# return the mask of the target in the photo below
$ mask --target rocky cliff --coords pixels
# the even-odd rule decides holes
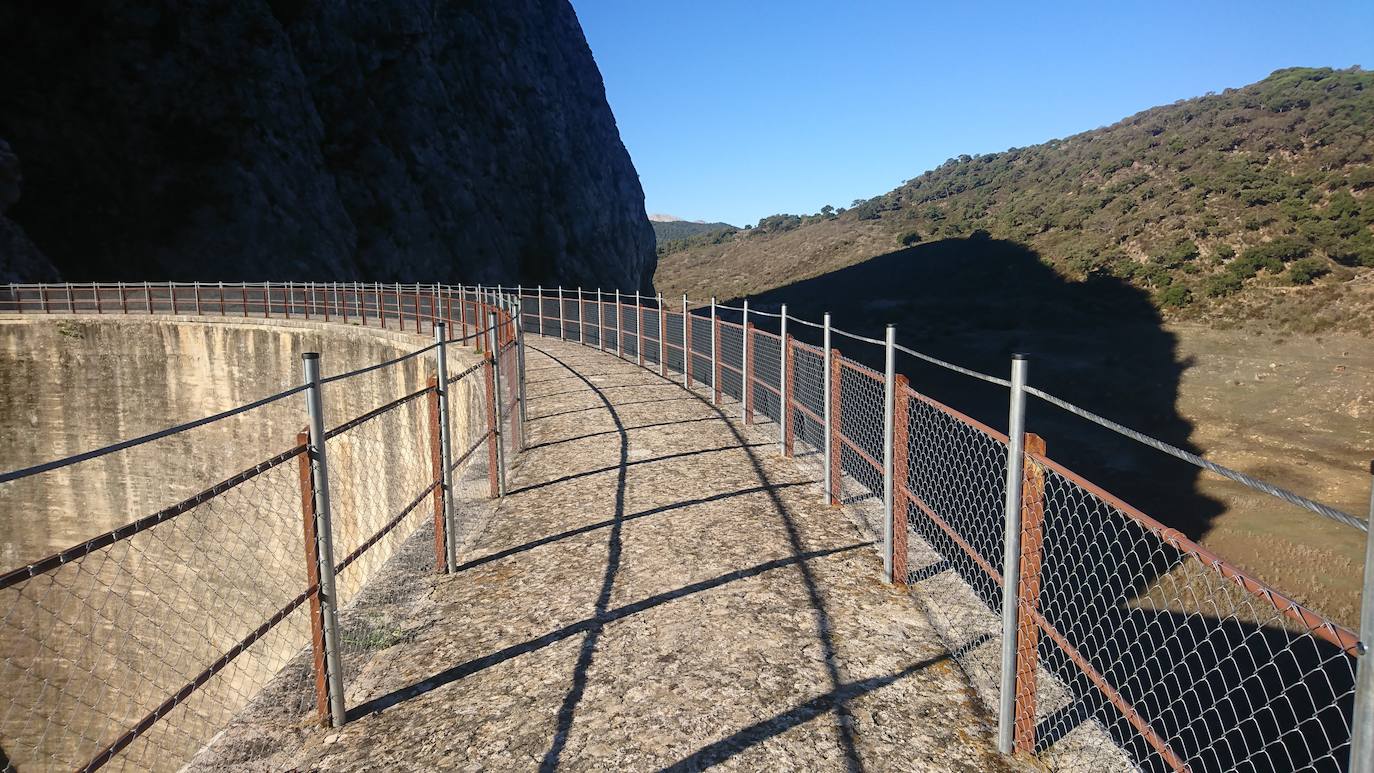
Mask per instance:
[[[0,265],[13,276],[45,278],[44,266],[4,253],[7,236],[21,228],[66,279],[78,280],[143,279],[352,279],[576,284],[648,290],[655,269],[654,236],[644,213],[642,190],[607,103],[602,82],[576,17],[567,0],[308,2],[301,0],[167,0],[151,3],[82,3],[6,2],[0,6],[0,137],[8,141],[23,168],[23,190],[0,222]]]

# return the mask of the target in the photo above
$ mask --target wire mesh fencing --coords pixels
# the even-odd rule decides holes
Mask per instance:
[[[711,401],[736,400],[743,422],[778,440],[779,450],[812,467],[824,498],[844,506],[873,536],[890,534],[891,581],[909,586],[988,711],[999,716],[999,745],[1056,770],[1344,770],[1351,766],[1352,731],[1374,721],[1357,711],[1358,684],[1371,672],[1359,635],[1265,584],[1058,463],[1040,439],[1016,425],[1016,401],[1023,392],[1232,481],[1366,532],[1367,522],[1202,459],[1017,382],[982,374],[882,341],[833,330],[863,345],[898,349],[936,366],[1010,390],[1012,438],[865,364],[875,357],[844,355],[786,335],[788,316],[763,310],[733,320],[664,308],[660,299],[622,297],[619,304],[583,292],[541,289],[521,295],[525,332],[557,336],[618,354],[668,377],[678,377]],[[170,718],[180,709],[214,725],[205,711],[178,708],[218,696],[215,680],[236,669],[295,679],[294,702],[320,711],[320,671],[303,655],[255,655],[271,637],[309,636],[316,583],[303,576],[225,618],[241,618],[248,632],[226,625],[211,645],[167,637],[173,646],[205,649],[213,661],[154,676],[99,676],[120,687],[73,688],[111,656],[98,648],[65,654],[50,642],[65,629],[93,637],[102,620],[85,583],[125,583],[118,601],[142,612],[147,581],[135,572],[188,560],[158,545],[183,543],[169,524],[188,531],[216,508],[258,508],[262,515],[201,527],[205,532],[266,519],[308,554],[305,508],[310,450],[289,437],[286,457],[178,515],[59,561],[0,584],[11,608],[3,630],[5,681],[23,685],[16,694],[72,696],[15,702],[0,721],[0,743],[28,759],[101,753],[121,733],[136,729],[111,760],[132,765],[194,747],[199,731]],[[499,495],[505,455],[516,453],[522,433],[518,334],[505,319],[493,342],[485,337],[489,313],[509,307],[504,291],[430,285],[287,285],[13,286],[0,296],[0,310],[40,313],[165,313],[316,319],[421,332],[444,320],[484,352],[481,364],[451,371],[463,408],[448,413],[452,466],[468,487]],[[387,382],[379,367],[365,374],[384,386],[346,391],[367,405],[325,400],[347,426],[325,444],[341,465],[366,467],[339,484],[340,525],[339,578],[355,604],[368,587],[350,575],[394,566],[418,576],[442,564],[446,536],[457,526],[433,500],[440,481],[432,386],[418,380]],[[348,613],[340,614],[344,667],[406,634],[384,617]],[[114,696],[137,692],[130,684],[176,688],[171,708],[145,701],[111,714]],[[44,718],[40,701],[52,711],[91,712],[94,720]],[[216,564],[202,570],[208,582],[240,582]],[[252,678],[236,676],[234,701],[253,695]],[[395,451],[408,461],[390,467],[378,460]],[[117,646],[135,653],[152,647],[135,640]],[[196,581],[183,594],[197,604]]]
[[[503,299],[485,300],[435,286],[384,289],[341,285],[194,287],[163,285],[132,289],[12,291],[1,299],[11,310],[65,313],[105,304],[143,302],[142,313],[240,317],[258,301],[266,315],[358,324],[433,332],[438,321],[469,333],[450,340],[471,345],[492,332],[476,327],[485,314],[499,315],[499,354],[449,372],[447,421],[455,485],[444,491],[435,344],[161,431],[0,474],[0,500],[9,523],[0,578],[0,741],[7,767],[176,770],[240,712],[270,714],[290,726],[342,719],[331,707],[372,656],[411,635],[398,621],[428,585],[416,580],[446,567],[445,532],[472,529],[453,505],[459,494],[497,495],[497,438],[520,446],[519,340]],[[315,394],[322,431],[319,443],[313,439],[307,396]],[[325,607],[337,610],[337,637],[324,623]],[[490,386],[498,372],[506,378],[497,398]],[[326,541],[333,549],[333,563],[324,561]],[[326,489],[315,468],[329,472]]]
[[[892,521],[893,581],[909,585],[989,713],[1010,709],[1007,751],[1036,756],[1042,765],[1056,770],[1343,770],[1349,763],[1359,642],[1357,635],[1278,592],[1052,461],[1039,438],[1027,434],[1018,508],[1008,504],[1008,436],[922,394],[898,375],[890,386],[887,376],[852,358],[819,347],[787,338],[764,329],[694,313],[684,327],[681,313],[639,310],[645,354],[655,353],[661,326],[666,363],[646,355],[644,365],[680,377],[712,399],[734,398],[747,425],[781,422],[780,450],[816,471],[826,497],[847,507],[875,537]],[[902,349],[933,364],[1007,388],[1012,383]],[[1015,553],[1007,557],[1008,507],[1019,514]],[[1319,514],[1331,509],[1281,491]],[[884,509],[889,475],[893,492],[892,511]],[[1014,613],[1004,616],[1006,593],[1012,593]],[[1007,565],[1014,566],[1010,590],[1002,575]],[[847,333],[863,346],[884,343]],[[1010,641],[1017,656],[1009,660],[1002,641]],[[1341,522],[1364,527],[1364,522],[1342,514]],[[1014,687],[1004,696],[1004,676]]]

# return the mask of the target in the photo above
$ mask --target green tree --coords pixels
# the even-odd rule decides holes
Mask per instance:
[[[1294,285],[1309,285],[1317,278],[1330,273],[1331,269],[1327,261],[1314,257],[1307,257],[1296,261],[1289,266],[1288,273],[1288,281]]]

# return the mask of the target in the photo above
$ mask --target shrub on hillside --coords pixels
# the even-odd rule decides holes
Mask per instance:
[[[1174,284],[1165,288],[1159,295],[1159,302],[1161,306],[1176,308],[1182,307],[1188,305],[1192,300],[1192,294],[1188,287],[1176,284]]]
[[[1197,246],[1192,240],[1182,240],[1176,244],[1156,254],[1153,259],[1163,267],[1169,269],[1178,268],[1196,259],[1200,253]]]
[[[904,246],[909,246],[922,242],[922,235],[917,230],[912,230],[902,233],[899,237],[899,243]]]
[[[1228,296],[1237,292],[1242,288],[1243,283],[1241,278],[1234,273],[1224,272],[1212,276],[1207,279],[1203,286],[1206,296],[1215,298]]]
[[[1273,256],[1253,254],[1248,250],[1244,254],[1227,265],[1227,271],[1242,279],[1246,279],[1256,276],[1261,269],[1266,270],[1272,273],[1277,273],[1283,270],[1283,262]]]
[[[1290,237],[1282,237],[1272,241],[1254,246],[1242,253],[1242,259],[1249,258],[1260,260],[1267,262],[1271,260],[1286,263],[1294,261],[1307,256],[1312,251],[1309,243],[1301,239]]]
[[[1291,264],[1288,271],[1289,282],[1294,285],[1307,285],[1312,283],[1316,278],[1330,273],[1331,269],[1327,262],[1321,258],[1310,257],[1301,259]]]

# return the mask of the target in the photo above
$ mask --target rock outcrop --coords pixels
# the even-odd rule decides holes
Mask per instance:
[[[8,3],[0,8],[0,132],[24,164],[24,194],[8,213],[65,277],[74,280],[147,279],[205,280],[270,279],[561,283],[648,290],[654,270],[654,237],[644,213],[642,190],[606,101],[603,84],[573,10],[566,0],[339,2],[191,0],[184,2],[88,4]]]
[[[19,226],[5,216],[6,211],[19,199],[22,179],[18,159],[4,140],[0,138],[0,283],[31,281],[54,281],[58,278],[56,270],[40,252]]]

